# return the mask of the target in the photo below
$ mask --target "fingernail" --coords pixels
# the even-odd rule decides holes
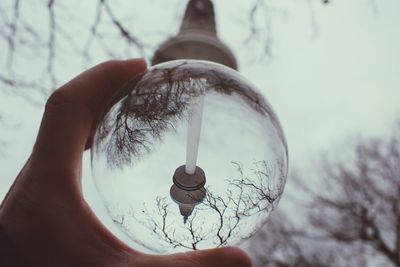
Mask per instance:
[[[131,63],[145,65],[147,68],[148,63],[147,65],[147,60],[144,58],[133,58],[131,59],[124,60],[126,61],[124,62]]]

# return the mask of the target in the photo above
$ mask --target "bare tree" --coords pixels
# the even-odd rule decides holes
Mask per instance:
[[[216,65],[211,67],[202,63],[195,65],[189,62],[180,62],[169,68],[158,68],[148,72],[144,76],[127,83],[122,91],[131,92],[122,101],[111,110],[100,125],[98,138],[95,138],[93,147],[106,153],[109,166],[113,167],[131,163],[138,159],[146,152],[150,151],[155,140],[161,140],[166,132],[175,130],[175,125],[181,120],[187,119],[191,112],[192,103],[197,97],[210,91],[228,95],[234,95],[239,97],[253,110],[266,118],[271,118],[283,140],[284,137],[275,114],[262,96],[240,80]]]
[[[130,24],[132,17],[128,17],[120,10],[134,9],[136,5],[130,2],[125,3],[123,8],[108,0],[93,0],[84,4],[79,1],[64,3],[53,0],[48,0],[35,4],[18,0],[5,0],[0,2],[0,45],[4,56],[1,64],[0,83],[2,90],[11,90],[16,94],[30,98],[32,93],[46,96],[59,85],[60,67],[64,59],[63,54],[73,55],[80,58],[83,63],[91,63],[94,57],[102,54],[110,58],[117,58],[135,55],[151,56],[157,44],[147,42],[145,36]],[[249,44],[260,43],[265,56],[270,56],[272,43],[271,20],[272,14],[285,12],[267,1],[263,0],[254,0],[245,5],[249,8],[249,15],[243,26],[248,29],[249,33],[244,43]],[[35,63],[35,69],[31,70],[29,74],[21,71],[22,66],[36,58],[42,59]],[[85,18],[78,17],[76,10],[83,8],[87,9]],[[162,33],[166,39],[171,33]],[[181,0],[178,5],[186,5]],[[310,10],[312,10],[312,6],[309,0]],[[261,15],[264,19],[258,19]],[[40,17],[43,21],[36,19]],[[172,13],[171,16],[178,15]]]
[[[340,155],[331,153],[323,158],[317,174],[320,180],[316,188],[305,185],[301,176],[296,179],[300,192],[307,194],[312,200],[305,202],[304,217],[300,218],[280,211],[273,213],[263,229],[247,244],[248,250],[253,256],[255,266],[369,266],[400,266],[400,121],[391,136],[376,138],[360,138],[352,146],[348,147],[348,152]]]
[[[99,48],[96,52],[103,52],[111,58],[120,58],[127,50],[118,51],[113,48],[114,39],[120,37],[120,43],[125,43],[129,49],[135,50],[144,55],[145,46],[136,36],[133,30],[128,28],[123,18],[116,14],[108,0],[99,0],[94,3],[93,22],[85,27],[85,35],[75,33],[72,26],[74,21],[78,21],[83,18],[75,18],[76,9],[80,8],[78,3],[65,4],[58,1],[48,0],[37,5],[19,0],[10,0],[0,2],[0,42],[5,48],[3,52],[5,59],[0,78],[3,88],[15,89],[14,92],[23,96],[28,96],[27,92],[35,91],[47,96],[58,84],[58,76],[56,64],[60,64],[63,53],[69,51],[80,57],[85,61],[91,62],[93,56],[92,49]],[[39,56],[44,59],[34,72],[27,77],[23,77],[15,67],[20,67],[19,62],[24,62],[35,56]],[[47,19],[46,24],[39,23],[35,20],[39,15]],[[30,13],[35,12],[35,17]]]
[[[245,243],[244,247],[252,257],[254,267],[261,267],[269,266],[274,267],[362,267],[367,266],[369,252],[364,247],[348,246],[343,246],[335,240],[315,235],[313,227],[309,223],[299,224],[291,215],[279,210],[271,214],[265,226],[251,239]]]
[[[254,232],[255,223],[259,223],[264,220],[264,216],[274,208],[282,193],[283,182],[274,185],[274,175],[280,176],[279,171],[275,171],[267,162],[254,162],[254,168],[252,172],[247,174],[243,173],[241,165],[237,163],[232,163],[237,167],[238,177],[226,179],[226,190],[221,193],[210,186],[205,190],[206,197],[194,208],[194,212],[183,222],[177,205],[165,197],[156,197],[154,204],[145,202],[142,212],[133,211],[129,212],[115,213],[115,222],[121,226],[129,235],[129,228],[139,224],[144,229],[167,250],[174,248],[189,250],[196,250],[206,247],[220,247],[239,240],[246,239]]]
[[[367,139],[358,141],[353,148],[353,153],[347,160],[335,161],[326,159],[322,165],[323,181],[326,191],[313,191],[314,199],[310,216],[311,225],[323,236],[346,245],[368,246],[373,249],[375,254],[385,256],[394,266],[400,266],[400,129],[400,124],[398,124],[394,133],[390,138],[383,138]]]

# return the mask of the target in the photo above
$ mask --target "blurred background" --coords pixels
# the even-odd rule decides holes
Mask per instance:
[[[281,202],[262,230],[241,246],[252,256],[255,266],[400,266],[400,19],[398,15],[400,4],[399,0],[240,0],[214,0],[218,35],[235,53],[240,71],[262,91],[274,108],[283,126],[289,146],[290,176]],[[89,67],[106,60],[118,58],[144,57],[150,60],[159,44],[178,32],[187,1],[179,0],[147,0],[33,1],[1,0],[0,8],[0,200],[3,198],[29,155],[35,139],[47,97],[58,87]],[[113,233],[129,244],[130,242],[107,215],[94,187],[90,170],[90,154],[86,152],[84,160],[83,184],[85,198],[100,218]]]

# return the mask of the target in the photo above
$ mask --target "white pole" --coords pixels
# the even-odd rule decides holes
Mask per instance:
[[[203,94],[199,96],[197,103],[194,104],[191,116],[189,119],[188,127],[187,140],[186,163],[185,168],[185,172],[190,175],[192,175],[195,173],[197,157],[198,153],[198,148],[200,136],[202,120],[203,109],[204,101],[204,96]]]

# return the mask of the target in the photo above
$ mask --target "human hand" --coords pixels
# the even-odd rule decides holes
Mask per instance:
[[[81,176],[82,158],[84,150],[90,146],[96,123],[106,107],[110,105],[109,100],[124,93],[119,88],[128,81],[146,70],[146,63],[140,59],[123,61],[110,61],[99,65],[83,73],[56,91],[48,100],[36,142],[31,155],[7,195],[0,208],[0,230],[2,230],[3,240],[0,234],[0,265],[5,267],[10,266],[66,266],[70,267],[91,266],[129,266],[138,267],[153,266],[196,267],[251,266],[249,257],[238,248],[223,248],[159,256],[144,254],[130,248],[112,235],[99,221],[83,198],[81,184]]]

